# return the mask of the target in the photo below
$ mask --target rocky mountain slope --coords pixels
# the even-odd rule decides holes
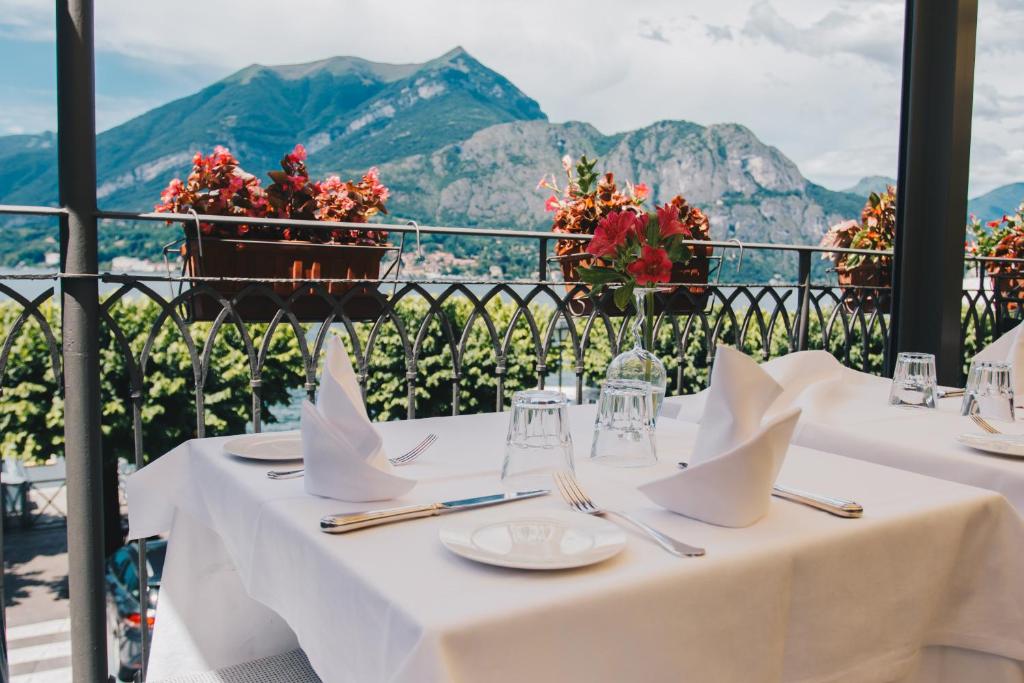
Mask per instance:
[[[429,224],[546,229],[550,223],[535,183],[543,173],[559,170],[562,154],[595,156],[620,178],[650,184],[657,202],[680,193],[709,212],[715,239],[815,244],[831,222],[858,214],[864,196],[827,190],[806,180],[792,161],[739,124],[704,126],[682,121],[662,121],[628,133],[606,135],[585,123],[550,123],[535,101],[463,50],[457,49],[425,64],[388,65],[342,56],[309,64],[273,67],[253,65],[186,98],[171,102],[101,134],[98,139],[99,202],[103,208],[149,210],[170,178],[186,174],[192,153],[221,143],[231,148],[250,172],[265,173],[298,141],[307,146],[312,173],[354,175],[376,164],[393,191],[392,215]],[[0,203],[56,203],[56,163],[52,135],[0,137]],[[103,255],[157,256],[157,244],[168,241],[168,228],[104,225]],[[446,240],[445,246],[464,255],[482,255],[505,262],[507,274],[527,275],[534,261],[514,249],[496,249],[480,239],[460,246]],[[36,264],[45,248],[33,233],[23,234],[0,249],[0,260]],[[780,257],[748,259],[759,264],[750,277],[793,277],[796,265]]]

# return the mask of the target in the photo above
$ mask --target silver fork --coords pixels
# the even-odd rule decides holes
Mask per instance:
[[[421,442],[407,452],[393,458],[389,459],[390,464],[398,466],[408,464],[416,459],[436,441],[438,437],[434,432],[428,435]],[[303,476],[304,472],[304,468],[290,470],[271,470],[267,472],[267,477],[276,480],[288,479]]]
[[[973,422],[981,429],[986,432],[992,434],[999,434],[1002,432],[995,427],[984,418],[976,413],[969,416]]]
[[[556,472],[553,476],[562,496],[570,507],[579,512],[597,516],[611,515],[629,523],[649,535],[663,548],[670,553],[679,557],[700,556],[705,555],[705,549],[683,543],[666,535],[625,513],[600,508],[583,492],[575,478],[568,474],[561,472]]]

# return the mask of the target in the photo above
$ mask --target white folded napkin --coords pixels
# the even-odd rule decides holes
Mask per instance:
[[[771,493],[801,412],[799,408],[792,408],[763,424],[765,414],[783,391],[782,387],[750,357],[730,347],[718,346],[705,407],[688,469],[639,487],[652,501],[677,513],[723,526],[748,526],[764,516],[769,509]]]
[[[682,515],[721,526],[742,527],[754,524],[770,510],[772,488],[784,461],[795,426],[800,416],[800,409],[794,408],[770,420],[752,436],[732,449],[672,475],[640,486],[640,490],[658,505]]]
[[[988,361],[1005,361],[1013,364],[1014,392],[1017,397],[1024,396],[1024,339],[1021,338],[1024,331],[1024,322],[1005,333],[974,356],[973,360]]]
[[[395,475],[383,447],[383,440],[367,417],[355,373],[343,344],[336,336],[328,339],[325,363],[315,407],[310,401],[303,401],[301,424],[302,449],[305,469],[304,483],[307,493],[352,502],[363,502],[385,500],[403,495],[415,485],[415,481]]]
[[[696,465],[731,449],[750,438],[758,429],[768,408],[782,392],[782,387],[750,357],[731,347],[718,345],[705,405],[691,459],[691,465]]]
[[[764,362],[759,366],[782,388],[771,404],[768,414],[775,414],[796,405],[806,408],[808,390],[817,389],[828,383],[856,382],[861,374],[844,367],[830,352],[819,350],[792,353]],[[706,389],[694,395],[666,398],[661,415],[689,422],[700,422],[705,411],[710,390]],[[834,388],[828,388],[823,393],[828,394]],[[885,386],[886,392],[890,383],[886,382]]]

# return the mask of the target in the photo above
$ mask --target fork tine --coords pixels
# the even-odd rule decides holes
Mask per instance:
[[[1000,433],[999,430],[992,425],[983,417],[977,414],[972,414],[970,417],[975,424],[984,431],[991,434],[996,434]]]
[[[565,502],[572,508],[578,511],[580,510],[579,502],[573,494],[568,484],[568,476],[561,472],[556,472],[552,475],[555,481]]]
[[[597,507],[585,492],[584,493],[575,478],[567,475],[567,478],[571,487],[576,494],[577,498],[581,501],[583,508],[590,512],[598,509]]]
[[[407,462],[417,457],[437,440],[437,434],[431,433],[418,444],[407,452],[391,460],[392,464],[398,464]]]

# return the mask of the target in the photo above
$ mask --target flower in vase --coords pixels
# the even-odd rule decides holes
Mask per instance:
[[[588,253],[600,257],[612,255],[620,246],[624,245],[631,236],[642,234],[646,221],[646,215],[640,216],[631,211],[609,213],[598,225],[587,249]]]
[[[670,281],[673,264],[665,250],[660,248],[644,245],[641,250],[640,258],[627,266],[627,271],[635,278],[638,285],[643,286]]]
[[[667,204],[656,208],[659,227],[659,232],[661,239],[666,239],[672,236],[681,235],[685,238],[689,238],[692,236],[690,231],[682,222],[679,218],[679,208],[672,204]]]

